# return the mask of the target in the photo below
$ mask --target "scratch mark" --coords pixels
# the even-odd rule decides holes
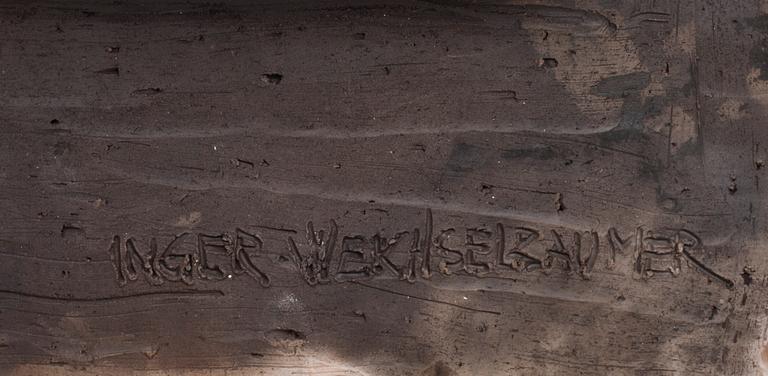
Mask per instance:
[[[189,290],[167,291],[160,291],[139,293],[127,295],[107,297],[81,298],[75,298],[52,296],[8,290],[0,290],[0,294],[12,295],[24,298],[29,298],[43,300],[62,302],[106,302],[123,300],[143,297],[158,296],[174,297],[197,296],[225,296],[224,292],[220,290]]]
[[[480,313],[484,313],[496,315],[500,315],[501,313],[497,311],[486,310],[469,307],[456,304],[448,302],[415,296],[379,287],[374,286],[359,282],[355,281],[349,281],[352,283],[383,292],[392,294],[408,298],[429,302],[451,306],[457,308],[471,311]]]
[[[253,225],[252,227],[260,228],[279,232],[284,232],[293,234],[297,234],[297,231],[293,229],[277,227],[264,225]]]
[[[689,260],[703,273],[713,279],[723,284],[726,288],[730,289],[734,287],[734,282],[727,278],[720,275],[697,259],[687,250],[683,249],[682,251],[687,258]]]
[[[675,41],[677,42],[679,38],[679,28],[680,8],[680,0],[677,0],[675,18]]]
[[[674,105],[673,103],[670,107],[670,118],[668,126],[668,130],[667,153],[667,166],[670,166],[671,160],[671,152],[672,136],[672,132],[674,124],[673,116],[674,110]]]
[[[703,158],[703,147],[704,143],[703,138],[703,119],[701,115],[700,90],[699,74],[699,70],[698,65],[696,62],[697,56],[691,57],[690,70],[693,82],[695,98],[696,114],[697,145],[702,158]]]

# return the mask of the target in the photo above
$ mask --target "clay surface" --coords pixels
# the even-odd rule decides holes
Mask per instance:
[[[768,372],[766,160],[768,156],[768,3],[757,1],[275,1],[187,1],[3,1],[0,11],[0,375],[648,375],[761,375]]]

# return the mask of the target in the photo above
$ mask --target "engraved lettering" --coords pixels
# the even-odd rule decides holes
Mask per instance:
[[[312,221],[307,222],[306,237],[305,254],[299,253],[299,248],[293,238],[289,237],[288,244],[295,264],[305,280],[309,285],[324,284],[331,282],[329,267],[338,233],[338,228],[336,222],[331,220],[329,233],[328,231],[327,235],[323,229],[316,233]]]
[[[401,237],[407,234],[407,232],[396,233],[392,238],[383,237],[379,235],[374,235],[373,240],[374,249],[373,256],[373,271],[375,274],[379,274],[385,269],[387,270],[395,276],[399,278],[403,278],[403,274],[399,267],[392,262],[390,258],[390,254],[393,246],[399,242]]]
[[[615,227],[611,227],[608,231],[608,240],[610,253],[607,265],[607,269],[611,269],[615,266],[616,260],[616,254],[624,255],[626,250],[628,250],[634,245],[634,253],[638,252],[638,246],[641,244],[642,228],[638,227],[635,234],[622,238]]]
[[[255,256],[263,251],[263,241],[257,236],[238,228],[235,230],[234,243],[234,251],[230,253],[232,266],[234,274],[239,275],[244,273],[257,280],[262,287],[269,287],[271,283],[269,276],[259,268],[253,260]]]
[[[556,266],[560,266],[565,272],[571,272],[578,269],[578,262],[577,249],[580,249],[581,245],[581,234],[577,232],[574,232],[573,237],[573,247],[566,247],[560,234],[554,230],[550,230],[553,236],[554,242],[553,246],[546,250],[547,254],[542,265],[547,269],[551,269]]]
[[[229,273],[211,259],[217,255],[226,256],[229,260],[231,257],[232,250],[229,237],[222,235],[215,236],[215,235],[198,234],[198,258],[196,263],[196,269],[200,277],[203,279],[216,281],[226,279]]]
[[[536,242],[540,237],[540,233],[534,229],[523,227],[516,227],[513,231],[512,247],[505,250],[506,240],[506,232],[503,224],[497,224],[497,234],[499,243],[497,247],[498,257],[498,264],[509,267],[513,270],[520,272],[526,272],[541,268],[543,262],[524,251],[528,246]]]
[[[154,258],[153,265],[155,271],[165,279],[169,281],[181,281],[190,286],[193,282],[193,263],[198,262],[196,246],[189,246],[188,242],[193,235],[190,233],[183,233],[170,242],[162,254]]]
[[[485,258],[492,253],[493,249],[489,243],[493,237],[493,233],[487,229],[478,228],[476,229],[467,229],[466,238],[466,248],[464,252],[464,258],[463,262],[465,271],[471,275],[483,275],[494,271],[494,264],[489,260]]]
[[[446,244],[450,240],[451,236],[455,233],[455,229],[451,228],[452,229],[442,230],[436,240],[436,244],[439,254],[442,259],[439,264],[439,269],[442,274],[446,275],[450,275],[463,268],[463,255],[460,250],[451,248]]]
[[[434,228],[432,210],[424,209],[423,227],[417,226],[409,230],[394,231],[388,236],[382,229],[371,236],[353,234],[341,235],[338,259],[334,259],[339,232],[338,224],[331,219],[327,228],[317,230],[313,222],[307,222],[305,235],[297,238],[293,229],[276,229],[289,236],[278,240],[287,245],[288,255],[306,283],[312,285],[371,279],[397,279],[415,283],[419,277],[430,279],[434,265],[443,276],[459,274],[475,277],[515,278],[512,273],[526,274],[539,270],[545,274],[556,268],[585,279],[591,279],[603,247],[608,252],[604,269],[615,268],[619,256],[631,256],[635,273],[646,279],[665,274],[678,276],[686,265],[728,288],[733,288],[733,281],[718,273],[699,258],[704,250],[703,242],[694,232],[684,229],[647,230],[640,226],[631,234],[622,234],[614,227],[608,228],[604,243],[596,231],[571,231],[549,228],[544,229],[520,224],[496,223],[494,230],[484,227],[454,227]],[[271,279],[260,260],[279,251],[268,252],[261,236],[238,227],[233,231],[218,233],[183,233],[176,236],[161,251],[155,238],[150,239],[144,250],[133,237],[123,241],[119,234],[113,237],[108,250],[117,282],[121,287],[142,277],[149,283],[158,286],[166,281],[192,284],[194,280],[220,281],[246,274],[265,287],[271,286]],[[548,231],[552,236],[544,240],[542,231]],[[276,230],[272,227],[254,225],[255,227]]]
[[[364,279],[369,279],[373,273],[372,266],[373,260],[370,258],[366,258],[366,239],[362,236],[355,236],[349,237],[345,236],[342,240],[338,266],[335,278],[338,281],[348,281]],[[352,266],[357,265],[357,267]]]
[[[412,233],[412,241],[408,256],[407,262],[403,272],[403,278],[409,282],[414,283],[419,272],[424,279],[430,279],[432,275],[431,268],[431,254],[432,236],[433,226],[431,209],[426,209],[424,235],[422,238],[420,228],[415,228]]]

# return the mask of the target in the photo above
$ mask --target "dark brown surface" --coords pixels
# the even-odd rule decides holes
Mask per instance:
[[[758,375],[768,371],[766,273],[766,170],[768,69],[768,4],[748,1],[679,1],[339,2],[211,3],[195,2],[2,2],[0,12],[0,373],[14,375],[226,375],[283,374],[408,375]]]

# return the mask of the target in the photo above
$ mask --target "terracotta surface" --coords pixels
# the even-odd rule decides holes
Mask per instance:
[[[184,2],[4,1],[0,10],[0,375],[760,375],[768,369],[766,161],[768,140],[768,3],[757,1],[514,1]]]

